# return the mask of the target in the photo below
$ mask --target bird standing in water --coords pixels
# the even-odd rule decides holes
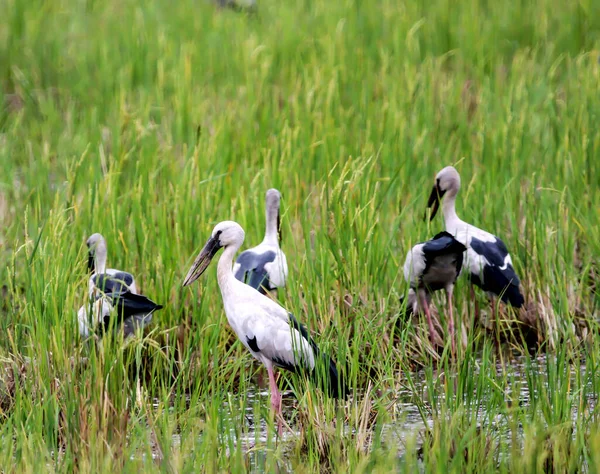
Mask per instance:
[[[336,365],[329,356],[321,352],[304,327],[298,322],[294,316],[277,303],[250,286],[243,283],[236,279],[232,270],[233,258],[244,241],[244,232],[240,225],[232,221],[225,221],[216,225],[210,237],[194,262],[183,282],[183,286],[188,286],[201,276],[219,250],[224,249],[217,266],[217,278],[221,293],[227,319],[239,339],[252,355],[266,367],[268,373],[271,396],[271,405],[278,418],[278,433],[282,434],[281,399],[273,369],[277,367],[294,372],[305,372],[317,381],[334,398],[345,397],[347,387],[338,373]]]

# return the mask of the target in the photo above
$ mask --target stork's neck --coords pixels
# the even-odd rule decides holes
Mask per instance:
[[[107,252],[106,243],[102,241],[97,243],[94,253],[94,269],[95,273],[100,274],[105,273],[106,269]]]
[[[271,245],[279,245],[278,232],[278,224],[279,206],[272,203],[268,203],[266,209],[266,229],[264,238],[263,243]]]
[[[234,276],[232,269],[233,263],[233,258],[240,246],[228,245],[224,250],[218,262],[217,271],[217,276],[219,285],[224,299],[225,295],[231,291],[231,287],[234,286],[237,281]]]
[[[446,231],[454,235],[455,232],[461,221],[457,215],[455,206],[456,200],[457,192],[453,192],[448,194],[442,202],[442,209],[445,223]]]

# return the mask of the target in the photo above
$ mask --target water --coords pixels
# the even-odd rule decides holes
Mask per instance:
[[[525,417],[533,417],[552,393],[547,387],[552,368],[545,355],[528,361],[523,357],[517,357],[502,365],[497,363],[494,373],[487,374],[492,381],[489,386],[504,392],[501,398],[502,404],[498,406],[498,392],[495,401],[491,400],[493,393],[479,393],[465,397],[471,404],[464,407],[475,424],[496,434],[497,439],[509,444],[515,442],[514,419],[509,413],[513,408],[521,410]],[[439,406],[456,406],[457,400],[445,401],[444,386],[455,383],[455,374],[434,373],[434,380],[440,379],[440,386],[433,384],[434,394],[427,393],[432,388],[424,372],[410,373],[411,384],[405,384],[395,393],[386,395],[385,399],[394,400],[388,407],[387,421],[379,426],[366,424],[359,429],[360,433],[348,426],[344,427],[351,443],[364,438],[364,450],[370,450],[374,432],[378,432],[379,442],[388,449],[396,449],[398,457],[402,457],[408,448],[417,449],[422,445],[424,432],[434,427],[432,402]],[[284,394],[283,407],[283,416],[290,426],[278,440],[270,430],[266,418],[270,404],[269,392],[252,383],[244,405],[235,395],[223,404],[220,416],[224,418],[223,426],[232,427],[221,435],[228,456],[232,449],[241,449],[247,456],[248,466],[253,466],[255,472],[260,472],[269,451],[276,448],[283,451],[283,459],[287,449],[292,449],[301,435],[297,423],[296,401],[291,393]],[[571,382],[580,376],[584,388],[593,393],[591,381],[585,379],[586,367],[569,365]],[[571,420],[576,421],[579,415],[576,401],[578,395],[569,393],[567,406],[571,411]],[[359,406],[364,402],[365,392],[356,392],[348,402],[352,405],[354,396]],[[593,411],[598,398],[589,396],[586,401],[586,411]],[[479,378],[481,367],[476,363],[473,372],[475,380]],[[255,406],[262,407],[260,419],[255,419]],[[523,429],[519,426],[517,442],[522,443]],[[279,472],[291,471],[291,466],[283,464]],[[435,418],[439,420],[442,415],[438,414]],[[173,439],[175,445],[179,439]]]

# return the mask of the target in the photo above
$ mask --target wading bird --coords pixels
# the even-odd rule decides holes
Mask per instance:
[[[410,285],[408,304],[415,314],[421,306],[426,314],[430,333],[431,342],[435,347],[435,331],[430,313],[430,306],[432,295],[435,291],[445,289],[449,314],[448,328],[452,344],[452,351],[455,351],[453,308],[452,296],[454,285],[462,269],[463,257],[466,247],[447,232],[443,231],[439,233],[429,241],[416,244],[407,254],[404,266],[404,275],[406,280]]]
[[[143,327],[151,322],[153,312],[163,308],[145,296],[137,294],[137,289],[133,275],[124,271],[106,268],[107,248],[105,239],[101,234],[95,233],[87,239],[88,253],[88,268],[92,273],[89,280],[88,303],[83,305],[78,312],[78,321],[81,337],[89,337],[91,329],[99,325],[104,331],[109,327],[111,315],[115,315],[117,325],[121,325],[125,336],[129,336],[139,327]]]
[[[151,322],[153,312],[163,308],[143,295],[134,294],[126,290],[122,292],[102,294],[94,300],[90,300],[89,304],[82,306],[78,312],[78,323],[81,337],[87,338],[97,326],[100,330],[97,335],[101,337],[104,332],[109,329],[111,322],[111,315],[117,318],[115,326],[121,325],[125,338],[135,332],[137,328],[142,328]]]
[[[493,306],[493,296],[499,296],[503,302],[508,303],[514,307],[519,308],[523,305],[524,299],[519,288],[520,281],[515,272],[510,255],[503,241],[491,234],[472,225],[466,223],[457,216],[455,205],[456,197],[460,188],[460,175],[454,167],[448,165],[437,174],[435,183],[428,201],[428,207],[433,207],[430,220],[434,218],[440,205],[440,201],[445,197],[442,207],[446,231],[467,247],[464,265],[468,269],[471,282],[479,287],[487,293]]]
[[[271,405],[278,419],[278,434],[282,434],[281,399],[273,369],[277,367],[294,372],[307,373],[319,383],[334,398],[346,397],[346,385],[339,375],[335,364],[329,356],[321,352],[304,327],[297,321],[295,317],[276,302],[235,278],[232,269],[233,257],[243,243],[245,233],[240,225],[231,221],[225,221],[216,225],[209,239],[195,260],[183,282],[183,286],[188,286],[200,277],[209,265],[212,259],[222,247],[223,252],[218,262],[217,277],[227,318],[229,323],[242,343],[258,361],[266,367],[268,373],[271,396]]]
[[[88,250],[88,270],[92,272],[89,282],[89,296],[94,299],[104,293],[119,293],[127,290],[133,294],[137,294],[137,287],[133,275],[127,272],[110,268],[106,269],[107,251],[106,241],[100,233],[95,233],[88,238],[86,243]]]
[[[274,292],[280,287],[284,287],[288,273],[287,261],[284,253],[280,248],[281,231],[280,224],[280,203],[281,195],[277,189],[269,189],[266,194],[266,230],[264,239],[259,245],[241,253],[236,260],[233,270],[236,279],[245,283],[256,289],[261,293]]]

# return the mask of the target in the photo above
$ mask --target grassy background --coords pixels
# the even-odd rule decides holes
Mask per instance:
[[[538,471],[553,459],[559,471],[586,462],[592,473],[600,467],[596,401],[600,388],[597,329],[600,240],[600,100],[600,3],[592,1],[466,2],[261,1],[255,15],[221,11],[205,1],[72,1],[6,0],[0,4],[0,242],[0,344],[3,361],[0,438],[0,466],[10,470],[37,472],[41,465],[56,471],[170,470],[182,472],[294,469],[389,472],[390,468],[415,472],[420,433],[410,432],[402,443],[391,441],[385,428],[402,422],[401,393],[433,423],[422,459],[427,472]],[[271,186],[283,191],[283,244],[290,266],[290,281],[280,300],[316,333],[321,345],[347,366],[355,397],[341,409],[294,379],[299,398],[288,417],[300,434],[285,444],[259,441],[249,454],[237,438],[258,433],[245,414],[250,409],[255,421],[269,419],[267,398],[243,395],[257,385],[261,371],[228,330],[213,267],[190,292],[180,287],[190,262],[217,222],[231,218],[245,227],[248,247],[263,239],[265,191]],[[464,219],[500,235],[509,246],[532,313],[550,325],[551,355],[539,361],[528,354],[518,367],[470,325],[471,344],[453,367],[445,355],[435,359],[420,344],[418,324],[396,325],[406,287],[399,269],[410,246],[443,228],[441,218],[428,225],[421,219],[434,174],[446,164],[455,164],[464,179],[457,210]],[[123,348],[119,341],[107,340],[101,351],[89,351],[80,343],[74,314],[86,297],[85,238],[96,231],[108,238],[109,266],[133,270],[144,293],[167,307],[156,315],[152,334]],[[470,322],[467,284],[460,282],[455,294],[458,313]],[[588,338],[576,337],[580,319],[590,320]]]

